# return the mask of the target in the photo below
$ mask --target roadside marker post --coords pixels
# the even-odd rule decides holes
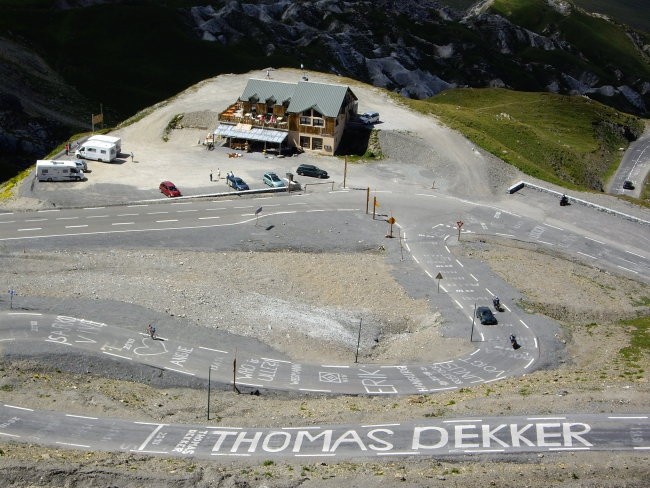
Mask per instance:
[[[358,356],[360,343],[361,329],[362,323],[362,319],[361,317],[359,324],[358,334],[357,349],[356,347],[355,363],[359,362],[358,361]]]
[[[261,212],[262,212],[263,208],[264,207],[260,207],[256,209],[255,214],[256,218],[256,222],[255,224],[257,227],[258,223],[258,217]]]
[[[16,294],[15,290],[9,288],[8,293],[10,296],[10,309],[13,309],[13,298]]]
[[[385,237],[389,238],[393,238],[393,225],[395,224],[396,220],[395,218],[391,216],[391,217],[387,219],[387,221],[389,225],[389,235],[388,233]]]
[[[473,316],[472,319],[472,325],[470,338],[470,342],[473,342],[473,333],[475,320],[476,314],[476,303],[475,303]]]

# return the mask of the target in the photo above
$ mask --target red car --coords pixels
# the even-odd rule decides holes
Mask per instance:
[[[164,181],[160,183],[159,190],[165,195],[169,197],[178,197],[182,196],[181,193],[173,183],[169,181]]]

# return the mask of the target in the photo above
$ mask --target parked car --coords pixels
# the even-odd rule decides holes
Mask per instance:
[[[242,191],[250,189],[248,185],[244,182],[242,178],[238,177],[231,173],[229,173],[226,178],[226,182],[228,186],[238,191]]]
[[[287,186],[284,182],[276,173],[272,172],[268,172],[263,175],[262,181],[270,187],[277,188],[281,188]]]
[[[483,306],[477,308],[476,313],[476,317],[479,318],[481,324],[486,325],[495,325],[498,323],[490,308]]]
[[[634,190],[635,188],[634,184],[630,180],[626,180],[625,182],[624,180],[623,188],[627,190]]]
[[[327,171],[321,169],[316,166],[308,164],[302,164],[297,167],[296,174],[303,176],[307,176],[325,179],[329,177]]]
[[[363,113],[360,117],[360,121],[365,124],[373,124],[378,122],[379,120],[379,113],[377,112],[365,112],[367,113]]]
[[[160,183],[159,188],[162,193],[168,197],[178,197],[182,196],[181,193],[173,183],[169,181],[164,181]]]

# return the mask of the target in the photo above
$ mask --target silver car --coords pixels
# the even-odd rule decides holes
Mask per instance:
[[[268,172],[264,174],[262,179],[264,183],[270,187],[277,188],[281,188],[286,186],[285,182],[281,179],[273,172]]]

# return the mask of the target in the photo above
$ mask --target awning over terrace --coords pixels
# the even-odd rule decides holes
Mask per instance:
[[[216,136],[249,140],[253,140],[280,144],[286,139],[288,132],[284,131],[269,129],[258,127],[253,127],[249,124],[239,124],[235,125],[223,124],[219,124],[214,133]]]

